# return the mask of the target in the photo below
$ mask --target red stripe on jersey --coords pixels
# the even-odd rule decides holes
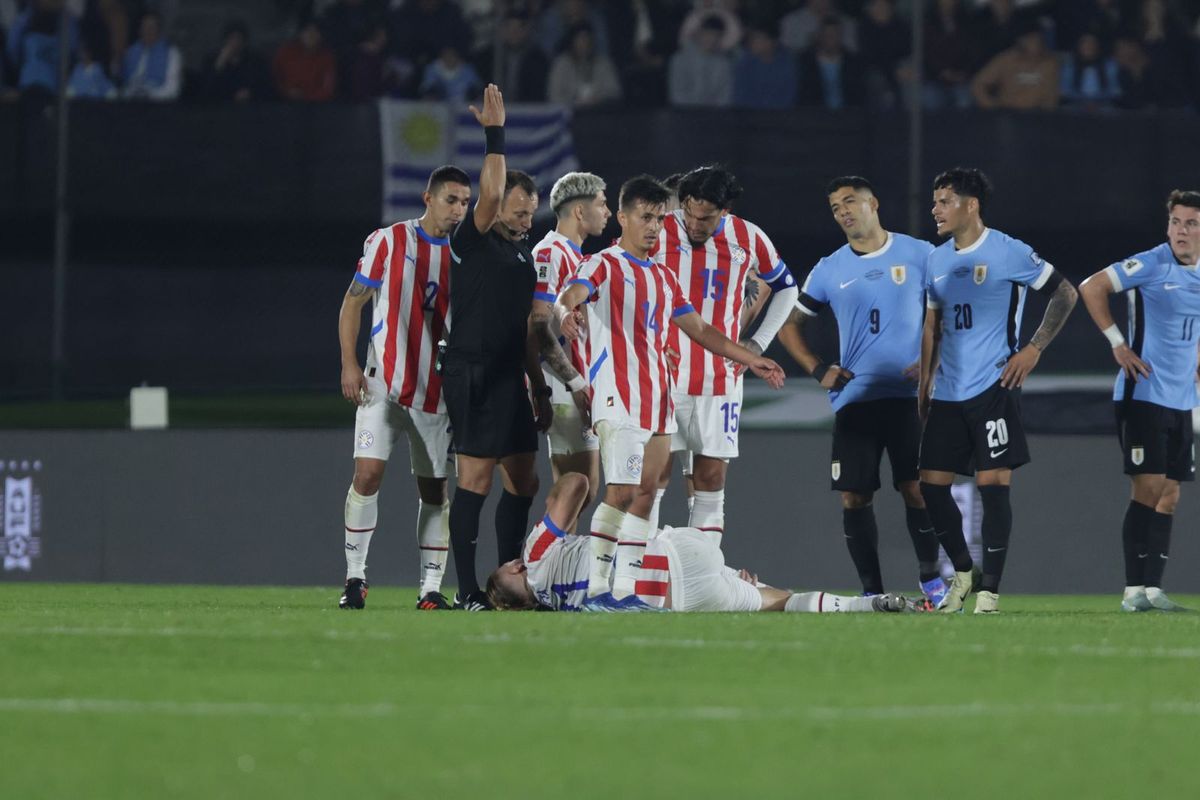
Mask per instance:
[[[389,255],[389,250],[387,240],[382,231],[377,231],[374,235],[380,236],[381,240],[368,271],[367,277],[374,281],[380,281]]]
[[[638,595],[647,596],[664,597],[668,595],[669,585],[667,582],[659,581],[645,581],[640,580],[635,581],[634,594]]]
[[[680,273],[680,240],[677,226],[673,224],[664,224],[665,235],[662,239],[665,252],[665,261],[669,271],[677,277]],[[668,335],[668,346],[677,353],[682,353],[681,346],[681,341],[686,338],[676,326],[672,325]],[[668,215],[668,220],[673,219]]]
[[[669,565],[667,556],[663,555],[648,554],[643,557],[642,562],[642,568],[648,570],[668,570]]]
[[[428,344],[434,350],[429,361],[426,394],[422,409],[430,414],[438,412],[441,399],[441,387],[442,379],[437,370],[436,348],[445,331],[450,299],[448,282],[449,272],[449,247],[441,247],[438,277],[438,288],[434,306],[435,310],[429,326],[430,340]]]
[[[708,321],[709,314],[705,314],[708,287],[707,274],[707,251],[702,247],[692,247],[690,253],[690,270],[691,282],[686,291],[689,299],[698,312]],[[687,390],[688,394],[699,394],[703,391],[704,359],[707,353],[699,344],[689,339],[686,346],[688,350],[686,354],[689,367],[689,377]]]
[[[397,225],[392,227],[394,239],[387,274],[388,315],[385,329],[387,334],[383,357],[383,377],[385,385],[390,389],[394,378],[398,341],[397,332],[400,310],[408,232],[405,225]],[[400,262],[395,261],[398,255]]]
[[[547,550],[554,542],[557,538],[552,532],[544,529],[533,545],[526,561],[533,562],[540,560]]]
[[[640,315],[635,311],[634,324],[634,352],[637,357],[637,378],[640,403],[639,426],[647,430],[656,430],[652,413],[652,406],[654,399],[649,360],[653,353],[653,348],[650,337],[651,326],[657,309],[652,305],[657,298],[651,298],[645,269],[636,268],[628,270],[633,273],[635,284],[635,299],[638,310],[645,309]]]
[[[424,299],[429,276],[431,253],[429,243],[419,236],[416,241],[417,254],[411,281],[412,288],[405,350],[403,382],[397,400],[399,404],[406,406],[412,405],[418,381],[422,339],[425,331],[424,320],[425,316]]]
[[[611,341],[613,361],[612,368],[619,396],[628,413],[632,414],[629,379],[627,370],[629,355],[626,346],[626,336],[621,333],[627,329],[627,323],[625,317],[625,300],[626,286],[620,269],[609,263],[613,256],[609,255],[604,258],[604,269],[597,277],[604,276],[609,279],[610,307],[612,316],[611,325]],[[631,326],[636,330],[638,317],[636,306]]]
[[[724,284],[724,288],[714,293],[710,324],[729,336],[726,324],[730,295],[739,293],[728,235],[733,216],[726,216],[726,225],[720,236],[714,237],[713,243],[717,256],[717,276],[713,279]],[[713,375],[713,383],[712,394],[718,395],[727,393],[726,380],[728,369],[725,360],[704,350],[702,368],[699,376],[691,375],[691,385],[703,385],[704,373],[709,372]]]

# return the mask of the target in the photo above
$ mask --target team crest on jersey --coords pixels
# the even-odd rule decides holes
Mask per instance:
[[[359,448],[364,450],[369,448],[373,445],[374,437],[370,431],[364,429],[359,431],[357,438],[357,444]]]
[[[987,272],[987,264],[978,264],[974,266],[973,277],[975,285],[981,285],[986,280]]]
[[[1144,461],[1144,448],[1139,446],[1131,448],[1130,456],[1132,464],[1139,467]]]
[[[1139,259],[1130,258],[1121,263],[1121,267],[1125,274],[1131,276],[1143,268],[1143,264]]]
[[[747,259],[747,252],[744,248],[735,245],[730,248],[731,258],[731,262],[733,266],[741,266]]]
[[[834,481],[839,480],[841,475],[841,467],[840,460],[836,460],[831,462],[831,476]]]
[[[906,266],[902,264],[891,266],[891,276],[894,283],[898,285],[904,284],[906,277]]]
[[[643,457],[639,455],[631,455],[627,461],[626,466],[629,473],[634,476],[638,476],[642,473]]]

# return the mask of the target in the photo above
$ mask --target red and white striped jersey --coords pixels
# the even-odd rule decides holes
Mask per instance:
[[[451,261],[449,239],[430,237],[415,219],[376,230],[367,238],[353,279],[375,290],[368,362],[375,366],[388,389],[388,398],[399,404],[432,413],[446,413],[441,387],[441,378],[435,371],[437,344],[449,328],[449,277]]]
[[[673,382],[665,353],[671,319],[693,311],[674,276],[665,266],[654,261],[637,259],[616,244],[588,258],[570,284],[581,283],[595,294],[590,309],[592,349],[588,377],[593,389],[592,420],[623,419],[653,433],[672,433],[675,427],[671,390]]]
[[[732,214],[726,215],[715,232],[702,247],[693,247],[687,236],[682,209],[666,215],[655,256],[656,260],[666,265],[684,289],[688,300],[705,321],[736,342],[740,337],[740,319],[747,273],[753,268],[766,283],[776,280],[786,269],[769,238],[755,225]],[[671,331],[670,346],[680,354],[680,366],[676,378],[677,390],[692,395],[722,395],[733,391],[735,384],[735,365],[701,347],[676,329]]]
[[[539,603],[561,611],[580,611],[587,596],[592,559],[589,538],[568,534],[554,527],[548,515],[533,527],[526,539],[523,554],[527,580]]]
[[[569,238],[551,229],[533,250],[537,277],[534,299],[554,303],[558,295],[565,287],[568,280],[576,274],[583,260],[582,250]],[[576,370],[582,375],[587,375],[590,359],[590,341],[585,330],[584,335],[573,341],[564,343],[564,349]],[[547,372],[547,378],[560,386],[561,381]]]

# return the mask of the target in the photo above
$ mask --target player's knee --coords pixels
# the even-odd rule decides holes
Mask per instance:
[[[846,491],[841,493],[842,503],[844,509],[856,509],[865,507],[871,505],[873,498],[873,493],[863,493]]]
[[[1174,514],[1180,498],[1180,487],[1177,482],[1168,480],[1163,487],[1156,505],[1156,511],[1163,514]]]
[[[897,488],[905,505],[910,508],[925,508],[925,502],[920,488],[920,484],[916,481],[907,481],[899,484]]]
[[[355,465],[355,471],[353,479],[353,488],[359,495],[368,496],[378,493],[385,470],[386,462],[375,459],[357,459]]]

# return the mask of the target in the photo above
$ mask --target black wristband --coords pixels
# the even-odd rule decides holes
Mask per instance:
[[[484,130],[485,134],[486,146],[485,154],[492,154],[505,155],[505,138],[503,126],[485,126]]]
[[[821,382],[831,366],[822,362],[818,362],[818,364],[812,369],[811,374],[814,379],[819,383]]]

